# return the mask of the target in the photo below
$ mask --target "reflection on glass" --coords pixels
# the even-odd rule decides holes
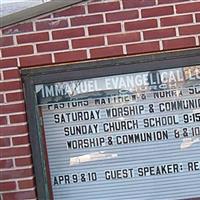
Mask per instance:
[[[181,149],[185,149],[190,147],[193,146],[191,145],[200,141],[200,138],[184,138],[182,143],[181,144]]]
[[[105,153],[105,151],[98,151],[100,152],[96,152],[80,156],[76,157],[70,158],[70,163],[71,167],[73,165],[77,165],[82,163],[94,161],[101,160],[116,158],[118,157],[118,154],[115,154]]]

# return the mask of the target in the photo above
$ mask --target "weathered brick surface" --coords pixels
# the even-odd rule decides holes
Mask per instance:
[[[65,39],[79,37],[84,36],[85,32],[84,34],[84,29],[82,28],[76,28],[72,29],[67,29],[63,30],[53,31],[52,34],[54,40],[59,39]]]
[[[16,183],[14,182],[2,182],[4,183],[0,183],[0,193],[2,191],[6,191],[15,190],[16,188]]]
[[[0,150],[1,154],[0,161],[0,181],[0,197],[3,200],[13,200],[36,199],[34,176],[32,168],[33,164],[31,154],[29,134],[24,103],[24,97],[20,72],[21,68],[38,67],[81,61],[129,55],[136,55],[148,53],[157,53],[163,51],[167,51],[180,50],[188,48],[199,48],[200,40],[200,0],[108,0],[104,1],[90,1],[52,12],[45,15],[3,28],[0,37],[0,45],[1,51],[0,58]]]
[[[13,41],[13,37],[11,36],[7,36],[9,37],[0,37],[0,47],[6,46],[10,46],[14,44]]]
[[[123,54],[122,46],[115,46],[113,47],[106,47],[94,49],[91,50],[91,57],[94,58],[101,58],[105,57],[105,54],[111,57],[112,56],[118,56],[122,54]]]
[[[142,10],[142,17],[146,18],[153,17],[163,16],[168,15],[172,15],[174,13],[173,8],[172,6],[165,6],[167,7],[150,8]]]
[[[161,26],[172,26],[176,25],[185,24],[192,23],[193,21],[193,19],[192,14],[188,14],[190,15],[185,15],[177,16],[169,17],[161,18]]]
[[[127,45],[127,50],[128,54],[137,54],[141,53],[150,52],[159,51],[159,42],[146,42],[148,43],[134,44]]]
[[[20,63],[21,67],[28,67],[40,65],[44,65],[47,64],[52,63],[52,56],[49,54],[45,54],[47,55],[34,55],[23,57],[22,57],[18,60],[20,60]]]
[[[28,179],[30,180],[23,180],[18,182],[19,187],[20,189],[24,189],[33,188],[35,184],[35,181],[32,179]]]
[[[1,51],[3,57],[11,57],[23,55],[33,54],[33,47],[30,45],[26,45],[28,46],[24,46],[14,47],[6,48],[2,49],[2,53]]]
[[[150,0],[144,1],[138,0],[134,0],[134,2],[129,0],[123,0],[122,3],[123,1],[123,6],[125,9],[130,8],[138,8],[142,7],[142,8],[150,6],[152,7],[153,6],[156,4],[155,0]]]
[[[36,196],[35,191],[23,191],[19,192],[11,192],[3,194],[3,199],[5,200],[9,200],[13,199],[11,200],[27,199],[34,199]]]
[[[101,37],[96,37],[88,38],[78,39],[72,40],[72,46],[75,50],[77,48],[82,48],[91,47],[100,46],[104,45],[105,41],[104,43],[104,37],[100,36]]]
[[[12,93],[8,93],[7,92],[6,97],[7,102],[13,102],[23,100],[24,97],[22,92],[10,92]]]
[[[133,42],[140,41],[140,33],[138,32],[132,32],[130,33],[123,33],[119,34],[111,35],[108,36],[108,44],[116,44],[125,43],[129,43]]]
[[[85,13],[85,9],[84,6],[74,6],[76,7],[67,8],[63,10],[59,11],[58,11],[53,14],[55,18],[57,17],[61,17],[74,16],[81,15]]]
[[[145,40],[165,38],[168,37],[172,37],[176,36],[176,32],[174,28],[170,28],[166,29],[154,30],[148,31],[144,31],[144,38]]]
[[[84,50],[79,50],[75,51],[71,52],[72,51],[60,53],[55,53],[55,60],[57,63],[64,62],[69,62],[76,61],[85,60],[87,57],[86,51]]]
[[[103,12],[107,11],[107,12],[120,9],[120,5],[118,1],[114,2],[110,2],[102,3],[101,4],[97,3],[95,5],[95,3],[88,6],[88,9],[89,13]]]
[[[3,91],[10,91],[20,89],[22,88],[21,81],[12,81],[8,82],[0,82],[0,90]]]
[[[17,36],[17,40],[18,44],[30,43],[37,42],[45,41],[49,40],[49,36],[48,32],[43,32],[45,33],[37,33],[29,34],[21,35]],[[22,54],[23,56],[23,53]]]
[[[64,50],[68,49],[69,45],[68,47],[68,42],[66,41],[63,41],[59,42],[49,42],[45,43],[37,44],[37,51],[40,52],[48,52],[55,51]]]
[[[117,24],[112,24],[102,25],[92,26],[88,28],[89,34],[90,35],[97,35],[110,33],[119,32],[121,31],[121,27],[120,23],[115,23]]]
[[[19,34],[24,33],[28,32],[26,33],[33,31],[33,24],[28,22],[26,23],[27,22],[23,22],[16,25],[13,25],[10,27],[3,29],[2,32],[4,35],[8,35]]]
[[[177,49],[186,48],[193,47],[195,44],[195,38],[191,37],[189,37],[187,38],[176,39],[166,40],[164,41],[163,44],[164,49],[167,50]]]
[[[12,168],[13,166],[13,160],[11,159],[2,159],[4,160],[0,160],[0,169]],[[0,188],[1,188],[1,187],[0,186]],[[3,190],[2,189],[2,191],[3,191]]]
[[[128,31],[139,30],[143,30],[157,28],[157,20],[153,19],[149,19],[147,20],[141,20],[135,21],[125,22],[125,30]]]
[[[32,163],[32,161],[30,157],[25,157],[23,158],[17,158],[15,159],[15,163],[17,167],[21,167],[24,166],[22,167],[26,166],[30,166]]]
[[[133,10],[131,11],[123,11],[108,13],[106,14],[106,18],[107,22],[111,22],[115,21],[126,20],[137,19],[139,16],[139,12],[137,10]]]
[[[190,13],[200,11],[200,3],[198,0],[195,2],[184,4],[180,4],[176,5],[176,10],[178,14],[181,13]]]
[[[61,19],[59,20],[49,20],[38,22],[36,22],[36,30],[40,31],[41,30],[48,30],[55,29],[64,28],[68,27],[68,20],[66,19]]]
[[[9,79],[13,79],[20,78],[20,73],[18,69],[14,69],[12,70],[7,70],[3,72],[4,80]]]
[[[74,26],[87,25],[91,24],[95,24],[102,23],[103,21],[103,15],[99,15],[101,14],[97,15],[85,16],[76,17],[72,18],[71,21],[71,25]]]
[[[16,67],[17,65],[17,59],[15,58],[13,59],[0,59],[0,68],[5,68]]]

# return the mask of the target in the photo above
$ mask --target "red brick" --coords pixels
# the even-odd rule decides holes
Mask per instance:
[[[190,38],[185,38],[175,39],[163,41],[163,44],[164,50],[168,50],[177,49],[184,48],[195,47],[195,38],[189,37]]]
[[[14,69],[12,70],[8,70],[3,72],[4,78],[5,79],[11,79],[20,78],[20,73],[18,69]]]
[[[87,55],[85,50],[80,50],[78,51],[65,52],[61,53],[55,53],[55,59],[56,63],[67,62],[78,61],[87,59]]]
[[[17,135],[24,134],[28,132],[27,127],[27,125],[18,125],[18,126],[2,127],[0,127],[0,136],[12,136]]]
[[[4,68],[15,67],[17,66],[17,59],[0,59],[0,68]]]
[[[26,180],[18,181],[19,189],[26,189],[35,187],[35,181],[32,179],[28,180]]]
[[[0,110],[0,114],[7,114],[15,112],[24,112],[25,110],[24,103],[18,103],[20,104],[6,105],[2,105]]]
[[[39,18],[37,19],[46,19],[51,18],[51,15],[47,15]]]
[[[50,54],[46,54],[48,55],[40,55],[32,56],[24,57],[20,58],[20,66],[23,67],[27,67],[36,66],[50,64],[52,63],[52,58]]]
[[[91,58],[100,58],[107,57],[116,56],[123,55],[123,50],[122,46],[116,46],[112,47],[107,47],[92,49],[90,50],[91,56]]]
[[[16,166],[19,167],[29,166],[32,165],[32,161],[31,157],[26,157],[24,158],[16,158],[15,161]]]
[[[189,0],[158,0],[158,4],[162,4],[175,3],[187,1]]]
[[[176,12],[179,13],[184,13],[193,12],[200,11],[200,2],[192,2],[194,3],[190,3],[184,4],[176,5]]]
[[[3,29],[2,32],[4,35],[5,35],[12,34],[10,35],[20,33],[29,32],[33,31],[33,27],[32,23],[24,23],[20,24],[14,25],[8,28]]]
[[[40,52],[47,52],[52,51],[65,50],[69,48],[68,43],[67,41],[63,41],[59,42],[49,42],[47,43],[37,44],[37,51]]]
[[[0,185],[0,192],[10,191],[11,190],[15,190],[16,188],[16,183],[14,182],[1,182]]]
[[[109,33],[120,32],[121,30],[121,26],[118,22],[117,24],[111,24],[103,25],[93,26],[88,28],[89,32],[90,35],[94,35],[101,34]]]
[[[3,94],[0,94],[0,103],[4,103],[4,98]]]
[[[62,19],[56,20],[56,19],[54,20],[50,20],[38,22],[36,22],[36,30],[48,30],[60,28],[64,28],[68,27],[68,23],[67,19]]]
[[[123,0],[123,7],[126,8],[133,8],[144,7],[151,6],[155,5],[155,0],[136,0],[132,1],[128,0]]]
[[[19,156],[30,155],[31,151],[30,153],[30,147],[13,147],[11,148],[7,148],[1,149],[1,158],[7,158],[15,156]],[[1,177],[0,179],[1,181]]]
[[[46,32],[42,32],[44,33],[37,33],[31,34],[21,35],[17,36],[17,40],[18,44],[28,43],[39,42],[44,41],[48,41],[49,39],[49,34]]]
[[[89,16],[84,16],[76,17],[71,19],[71,25],[73,26],[86,25],[93,24],[102,23],[103,21],[103,15],[91,15]]]
[[[24,99],[23,94],[22,92],[15,92],[13,93],[8,93],[6,94],[6,98],[7,102],[19,101]]]
[[[94,4],[90,4],[88,7],[88,9],[89,13],[102,12],[117,10],[121,9],[120,8],[120,6],[119,2],[109,2],[107,3],[102,3],[98,4],[100,3]]]
[[[10,146],[10,139],[8,138],[0,138],[0,147],[5,147]]]
[[[35,199],[36,197],[35,191],[22,191],[20,192],[13,192],[5,193],[1,196],[3,196],[3,200],[20,200],[25,199],[23,200],[28,199]]]
[[[172,26],[182,24],[192,23],[193,21],[192,15],[181,15],[183,16],[178,16],[170,17],[162,18],[161,21],[161,26]]]
[[[162,16],[169,15],[174,13],[173,8],[172,6],[168,6],[164,7],[156,7],[154,8],[144,9],[140,12],[142,12],[142,17],[145,18],[151,17]]]
[[[53,38],[54,39],[60,39],[69,38],[73,38],[83,36],[85,35],[84,30],[83,28],[73,28],[75,29],[70,29],[64,30],[54,31],[52,32]]]
[[[125,33],[114,35],[109,35],[108,38],[108,44],[117,44],[122,43],[135,42],[140,40],[140,36],[139,32],[136,32],[132,33]]]
[[[197,13],[196,16],[196,21],[199,22],[200,22],[200,13]]]
[[[0,91],[10,91],[18,89],[21,89],[22,87],[21,81],[11,81],[13,82],[9,81],[11,82],[0,82]]]
[[[154,19],[150,19],[148,20],[144,20],[129,22],[125,23],[125,29],[126,31],[137,30],[148,29],[152,28],[156,28],[157,26],[157,21]]]
[[[134,10],[130,11],[124,11],[111,13],[107,13],[106,15],[106,19],[108,22],[117,21],[128,20],[132,19],[136,19],[140,16],[139,15],[137,10]]]
[[[13,45],[13,37],[11,36],[7,37],[0,37],[0,47]]]
[[[128,54],[135,54],[148,53],[152,52],[159,51],[159,42],[147,42],[149,43],[145,43],[133,44],[127,45],[127,50]]]
[[[4,116],[0,116],[0,125],[6,125],[7,123],[7,118]]]
[[[26,45],[28,46],[24,46],[14,47],[6,48],[2,49],[2,57],[18,56],[23,55],[33,54],[33,47],[30,45]]]
[[[13,144],[13,145],[17,146],[18,145],[29,144],[30,143],[29,140],[28,134],[27,136],[15,137],[12,138]]]
[[[74,7],[68,8],[64,10],[57,12],[56,12],[53,14],[55,18],[56,17],[69,16],[74,16],[84,14],[85,12],[84,6],[76,6]]]
[[[193,25],[189,26],[179,27],[179,31],[180,35],[189,35],[196,34],[200,34],[200,25]]]
[[[14,81],[10,82],[0,82],[0,91],[10,91],[15,90],[23,88],[22,87],[21,81]]]
[[[17,123],[26,122],[26,115],[24,114],[19,114],[17,115],[11,115],[9,116],[11,124],[12,123]]]
[[[91,38],[77,39],[72,41],[72,47],[76,49],[77,48],[82,48],[91,47],[104,45],[104,37],[95,37]]]
[[[176,33],[175,28],[169,28],[167,29],[162,29],[156,30],[144,31],[144,38],[145,40],[154,39],[164,38],[176,36]]]
[[[4,169],[13,167],[13,163],[12,159],[6,159],[4,160],[0,160],[0,169]],[[1,187],[0,186],[0,188],[1,188]]]

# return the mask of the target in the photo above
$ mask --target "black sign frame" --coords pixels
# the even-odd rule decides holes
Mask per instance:
[[[42,84],[46,84],[56,82],[68,81],[77,80],[107,76],[123,74],[140,72],[153,70],[170,69],[179,67],[183,67],[195,65],[200,65],[200,48],[196,49],[161,53],[138,56],[129,56],[118,58],[114,58],[105,60],[81,62],[77,63],[60,65],[43,66],[35,68],[28,68],[21,71],[24,84],[25,94],[25,100],[27,112],[29,129],[29,135],[31,144],[34,172],[36,179],[37,198],[40,200],[48,200],[52,198],[51,190],[48,183],[48,173],[47,168],[48,164],[46,160],[46,149],[42,139],[42,133],[41,122],[39,112],[37,106],[37,100],[35,88],[35,85]]]

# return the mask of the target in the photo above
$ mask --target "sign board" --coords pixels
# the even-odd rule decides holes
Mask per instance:
[[[184,67],[160,70],[101,77],[36,85],[35,90],[37,94],[38,107],[41,110],[49,165],[52,191],[55,200],[122,200],[136,199],[141,200],[157,199],[167,200],[200,198],[200,191],[199,187],[200,179],[200,65]]]

